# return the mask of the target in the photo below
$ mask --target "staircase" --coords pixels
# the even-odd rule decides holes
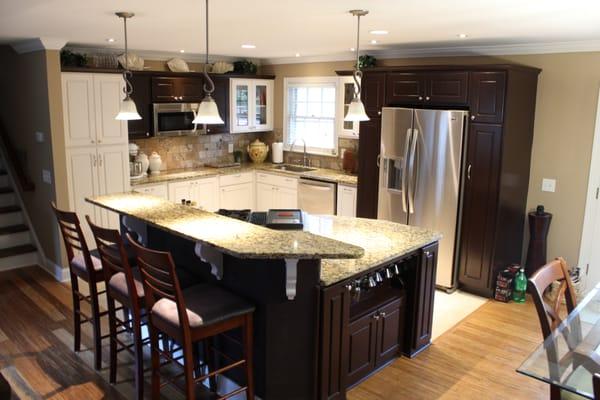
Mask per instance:
[[[12,186],[8,175],[4,166],[4,162],[0,158],[0,271],[12,269],[20,267],[34,265],[39,262],[37,249],[32,243],[32,238],[29,228],[26,224],[23,212],[21,208],[18,204],[17,196]]]

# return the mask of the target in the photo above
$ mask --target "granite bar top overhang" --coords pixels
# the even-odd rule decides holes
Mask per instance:
[[[211,246],[220,251],[238,258],[271,259],[285,258],[294,259],[350,259],[362,257],[364,253],[363,247],[304,231],[283,231],[270,229],[198,209],[173,203],[157,197],[134,192],[99,196],[85,199],[91,203],[115,212],[138,219],[146,223],[185,238]]]

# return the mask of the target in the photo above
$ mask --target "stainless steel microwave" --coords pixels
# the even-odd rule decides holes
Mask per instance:
[[[198,107],[198,103],[153,103],[153,123],[155,136],[170,136],[197,135],[203,133],[202,126],[193,123]]]

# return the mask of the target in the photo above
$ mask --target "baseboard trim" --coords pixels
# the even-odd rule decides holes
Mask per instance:
[[[61,266],[55,263],[51,259],[46,259],[45,262],[41,262],[40,264],[44,270],[50,274],[53,278],[60,282],[66,282],[70,281],[70,275],[68,269]]]

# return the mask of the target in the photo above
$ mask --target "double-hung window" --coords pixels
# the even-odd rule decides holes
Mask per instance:
[[[335,77],[319,77],[285,78],[284,83],[284,147],[288,152],[293,146],[295,151],[302,151],[304,143],[308,153],[319,154],[334,156],[338,154],[337,121],[339,117],[339,108],[337,104],[339,79]]]

